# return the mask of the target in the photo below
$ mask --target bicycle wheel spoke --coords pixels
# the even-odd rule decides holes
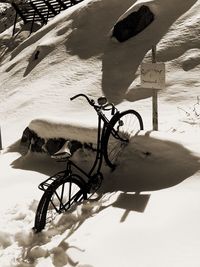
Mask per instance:
[[[125,117],[124,124],[122,130],[125,134],[126,132],[127,137],[130,137],[131,136],[131,132],[132,134],[135,130],[135,127],[138,122],[137,117],[133,116],[131,115],[133,114],[129,114]],[[139,128],[139,125],[137,125],[137,128]]]
[[[139,122],[140,121],[136,120],[136,117],[133,122],[132,130],[133,128],[132,132],[135,131],[136,128],[136,131],[140,130],[140,127]]]
[[[66,185],[62,184],[61,189],[59,189],[55,190],[54,194],[51,200],[51,202],[53,206],[56,210],[58,212],[59,212],[63,205],[63,200],[64,186]]]
[[[132,119],[130,115],[128,115],[126,116],[128,123],[127,121],[125,131],[129,131],[129,130],[131,126]]]
[[[118,142],[114,142],[116,143],[113,143],[112,147],[110,147],[109,151],[109,155],[111,155],[116,152],[118,146],[118,149],[120,147],[120,143]]]
[[[70,181],[69,184],[69,197],[68,202],[69,200],[69,207],[71,204],[70,205],[71,198],[71,189],[72,185]]]
[[[69,201],[65,203],[65,205],[63,206],[64,210],[66,206],[71,207],[76,201],[77,203],[76,198],[80,193],[81,192],[77,192],[74,196],[73,194],[73,198],[72,196]],[[80,200],[82,200],[81,198]]]
[[[62,203],[64,192],[65,184],[62,185],[61,193],[61,197],[60,206],[60,211],[62,207],[61,208],[62,204]]]
[[[115,168],[117,160],[128,143],[130,138],[136,134],[139,131],[143,129],[143,124],[141,116],[136,111],[132,110],[127,110],[114,116],[110,122],[110,126],[107,131],[105,135],[105,150],[104,157],[106,162],[111,168]]]
[[[115,141],[117,142],[113,143],[113,144],[112,148],[111,146],[108,152],[109,153],[109,157],[113,160],[118,158],[120,151],[121,153],[122,148],[124,145],[124,143],[122,142]]]
[[[74,175],[69,177],[64,177],[54,182],[50,185],[50,189],[45,191],[40,201],[36,212],[34,229],[38,232],[42,230],[45,227],[46,223],[51,223],[55,219],[56,215],[64,212],[70,210],[71,206],[74,206],[75,203],[79,202],[84,199],[87,199],[87,194],[85,190],[86,186],[83,184],[85,183],[78,175]]]

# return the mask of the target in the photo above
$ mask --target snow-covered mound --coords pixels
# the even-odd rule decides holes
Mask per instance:
[[[44,118],[42,119],[36,119],[30,122],[29,126],[28,126],[30,130],[34,131],[40,137],[49,139],[50,138],[61,138],[74,140],[78,140],[82,142],[86,142],[96,143],[96,136],[97,128],[93,126],[90,127],[89,123],[86,124],[82,123],[82,124],[72,121],[59,120],[54,118]]]

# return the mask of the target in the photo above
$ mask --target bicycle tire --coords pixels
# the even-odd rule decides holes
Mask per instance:
[[[134,110],[127,110],[122,112],[114,114],[107,127],[103,143],[104,151],[104,158],[106,163],[111,169],[115,169],[117,165],[117,160],[119,157],[124,148],[128,143],[132,135],[133,136],[134,135],[139,131],[144,129],[143,122],[142,118],[138,112]]]
[[[48,188],[43,194],[39,202],[36,212],[35,219],[35,223],[33,229],[36,233],[40,232],[44,229],[47,222],[48,216],[48,211],[54,212],[59,214],[71,209],[74,203],[80,202],[83,200],[87,199],[87,194],[86,190],[85,181],[79,176],[74,174],[70,174],[72,175],[64,176],[57,181],[53,181],[51,185]],[[69,195],[67,200],[64,199],[66,191]],[[76,186],[76,191],[74,194],[72,191],[75,187]],[[67,186],[68,192],[65,190],[66,184]],[[58,190],[61,190],[61,195],[59,195],[60,191]],[[58,207],[57,205],[56,201],[57,203],[58,201]],[[64,202],[66,203],[61,203]]]

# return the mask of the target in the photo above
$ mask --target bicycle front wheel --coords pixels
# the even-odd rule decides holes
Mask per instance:
[[[104,157],[107,164],[107,165],[113,169],[115,168],[117,164],[117,160],[122,152],[124,147],[127,146],[128,143],[131,137],[141,130],[143,130],[143,123],[142,118],[139,113],[134,110],[128,110],[120,113],[116,113],[111,120],[108,125],[105,135],[104,144],[103,143],[104,149]]]
[[[46,223],[52,222],[56,215],[62,213],[71,209],[76,203],[80,202],[85,199],[87,199],[87,194],[84,180],[77,175],[73,175],[65,176],[61,177],[59,180],[55,180],[46,190],[42,196],[37,208],[35,219],[34,232],[38,232],[42,231],[45,227]]]

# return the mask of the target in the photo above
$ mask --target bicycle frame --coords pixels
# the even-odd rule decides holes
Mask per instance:
[[[67,164],[66,168],[63,172],[65,173],[65,177],[72,174],[73,173],[72,168],[73,167],[77,170],[89,180],[86,182],[87,186],[90,185],[89,188],[92,184],[93,186],[94,179],[100,177],[101,181],[103,178],[103,176],[100,170],[103,162],[104,152],[105,147],[104,144],[104,138],[107,127],[108,126],[110,121],[108,119],[103,112],[103,110],[107,111],[111,110],[111,115],[114,115],[113,116],[119,112],[113,104],[102,105],[95,105],[95,104],[94,100],[90,100],[86,95],[82,94],[79,94],[75,96],[70,99],[72,100],[80,96],[82,96],[86,98],[90,105],[94,108],[97,113],[98,117],[97,139],[97,143],[96,156],[94,162],[89,172],[88,173],[78,166],[74,162],[69,159],[67,160]],[[54,177],[50,177],[39,185],[39,189],[46,191],[52,182],[53,181],[58,178]],[[117,138],[117,132],[113,129],[113,136],[114,134]]]
[[[45,227],[47,221],[49,205],[51,203],[55,212],[60,213],[68,210],[76,203],[91,198],[96,191],[100,188],[103,178],[103,174],[101,173],[101,169],[103,161],[113,170],[114,170],[116,166],[115,161],[119,154],[115,145],[113,150],[113,142],[115,143],[117,138],[117,144],[121,150],[129,141],[129,133],[131,137],[132,130],[131,132],[126,131],[126,122],[130,127],[132,119],[130,121],[129,114],[132,118],[136,118],[138,123],[138,128],[143,130],[143,124],[141,116],[135,110],[128,110],[121,112],[118,111],[113,104],[107,103],[107,99],[103,97],[99,98],[96,105],[94,100],[90,99],[85,94],[80,94],[70,98],[72,100],[80,96],[85,97],[89,103],[95,110],[98,116],[97,141],[96,155],[91,168],[87,172],[75,164],[72,160],[68,159],[65,169],[51,176],[39,185],[39,189],[44,191],[37,208],[35,220],[34,231],[39,232]],[[104,111],[111,111],[111,119],[107,118]],[[113,151],[118,153],[114,155],[114,161],[113,158]],[[63,156],[63,152],[59,154]],[[135,119],[134,120],[135,125]]]
[[[75,164],[73,161],[69,160],[68,160],[66,169],[68,173],[71,173],[72,172],[71,167],[74,167],[85,176],[87,177],[89,181],[96,175],[100,174],[102,172],[100,172],[103,161],[104,151],[104,138],[105,132],[109,123],[109,121],[105,115],[102,111],[102,109],[97,106],[94,106],[95,111],[97,112],[98,118],[97,139],[97,143],[96,156],[93,164],[89,172],[87,173]],[[103,127],[102,125],[103,123]]]

